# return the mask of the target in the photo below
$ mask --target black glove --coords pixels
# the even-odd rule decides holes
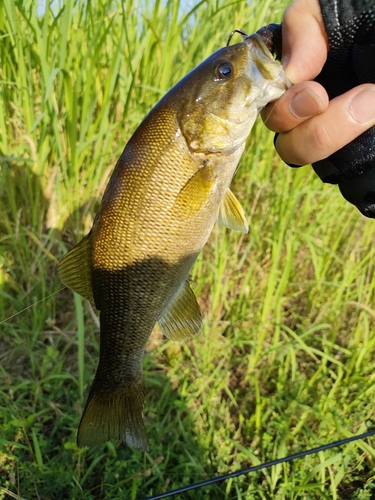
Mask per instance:
[[[331,99],[358,85],[365,83],[375,83],[375,6],[373,1],[319,0],[329,44],[329,50],[327,60],[321,72],[315,80],[323,85]],[[375,218],[375,127],[373,127],[326,159],[313,164],[314,169],[324,182],[338,184],[342,194],[347,200],[355,205],[365,216]]]
[[[331,99],[362,83],[375,83],[375,6],[373,0],[320,0],[321,9],[329,44],[329,50],[326,62],[321,72],[315,80],[323,85]],[[375,127],[373,127],[324,160],[317,162],[312,165],[315,171],[324,182],[338,184],[342,194],[349,202],[355,205],[365,216],[375,218]],[[259,32],[272,52],[276,55],[281,53],[281,32],[280,25],[270,25],[262,28]]]

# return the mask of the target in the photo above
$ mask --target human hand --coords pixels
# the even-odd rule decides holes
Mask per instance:
[[[318,0],[295,0],[285,12],[282,26],[283,38],[282,63],[290,80],[295,84],[277,101],[268,105],[262,112],[262,118],[268,128],[279,133],[276,144],[277,151],[285,162],[297,165],[309,164],[324,159],[354,139],[375,124],[375,85],[369,84],[360,85],[329,101],[327,93],[321,85],[310,80],[319,74],[326,60],[328,48],[328,44]]]

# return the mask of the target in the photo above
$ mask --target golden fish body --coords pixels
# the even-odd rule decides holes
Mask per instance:
[[[112,439],[122,439],[133,449],[147,449],[147,441],[142,418],[144,395],[142,360],[145,347],[154,326],[158,322],[164,334],[175,340],[187,339],[199,333],[202,321],[200,310],[189,284],[189,271],[207,240],[216,221],[228,227],[246,232],[248,228],[244,213],[229,187],[249,133],[260,109],[270,101],[280,97],[286,88],[286,80],[281,67],[272,57],[258,36],[254,35],[241,43],[221,49],[208,58],[171,89],[147,115],[127,144],[113,172],[91,231],[62,261],[59,268],[60,279],[68,286],[93,302],[100,311],[100,355],[99,364],[78,431],[78,444],[82,446],[100,443]]]

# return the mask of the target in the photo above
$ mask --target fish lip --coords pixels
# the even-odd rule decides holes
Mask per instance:
[[[272,54],[259,34],[255,33],[248,36],[242,43],[246,44],[249,54],[249,62],[245,70],[245,73],[259,90],[258,99],[258,111],[268,103],[278,99],[290,87],[290,83],[281,64],[275,60]]]
[[[266,45],[264,41],[260,35],[256,33],[255,33],[248,35],[243,41],[249,45],[249,42],[254,42],[254,44],[258,46],[257,47],[261,49],[264,55],[271,60],[275,60],[272,54]]]
[[[255,51],[251,49],[261,50],[263,56],[267,58],[271,62],[276,62],[274,56],[268,48],[263,39],[258,33],[254,33],[249,35],[245,38],[243,43],[247,44],[250,51],[251,52]],[[287,76],[283,72],[283,81],[280,86],[285,89],[285,85],[287,89],[293,85]],[[280,70],[284,69],[280,63]],[[277,79],[279,80],[279,76]]]

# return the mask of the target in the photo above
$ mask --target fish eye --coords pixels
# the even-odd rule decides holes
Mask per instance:
[[[233,67],[231,63],[227,61],[221,63],[216,67],[215,74],[216,80],[224,80],[229,78],[233,73]]]

